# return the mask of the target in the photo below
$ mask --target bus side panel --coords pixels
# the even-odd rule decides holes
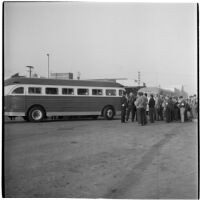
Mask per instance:
[[[23,113],[25,113],[25,97],[26,96],[22,95],[17,96],[19,95],[13,96],[14,95],[9,95],[4,97],[4,104],[5,102],[4,108],[4,112],[10,112],[8,113],[12,112],[17,114],[15,115],[18,116],[17,113],[21,113],[20,116]]]
[[[26,109],[35,104],[37,104],[43,106],[46,112],[93,112],[97,111],[101,112],[102,109],[107,105],[111,105],[115,108],[115,112],[120,110],[120,97],[93,97],[67,96],[27,96],[26,99]]]
[[[8,96],[4,96],[4,112],[9,112],[11,110],[10,105],[10,97]]]

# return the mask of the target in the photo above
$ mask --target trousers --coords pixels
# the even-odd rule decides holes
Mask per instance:
[[[126,116],[126,120],[127,122],[129,120],[130,112],[131,114],[132,123],[134,121],[136,113],[136,110],[134,106],[129,106],[127,110]]]
[[[138,108],[137,111],[138,117],[137,115],[138,121],[138,123],[142,125],[146,124],[145,123],[145,109],[143,108]]]
[[[181,122],[183,123],[184,122],[184,118],[185,108],[183,107],[181,107],[180,110]]]
[[[153,123],[154,122],[155,114],[155,108],[149,108],[149,114],[150,122]]]

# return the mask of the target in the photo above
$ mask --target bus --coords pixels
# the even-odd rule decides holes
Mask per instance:
[[[96,119],[98,116],[102,116],[106,119],[111,120],[114,116],[119,114],[121,106],[120,104],[120,100],[125,90],[121,84],[113,82],[98,81],[82,80],[65,80],[40,78],[36,78],[14,77],[15,78],[10,78],[4,81],[4,114],[10,118],[19,116],[24,118],[24,120],[34,122],[38,122],[48,117],[52,117],[56,116],[60,117],[67,116],[90,116]]]

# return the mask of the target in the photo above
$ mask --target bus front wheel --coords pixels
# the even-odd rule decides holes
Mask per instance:
[[[28,117],[31,122],[39,122],[43,120],[44,116],[44,110],[40,107],[35,107],[31,108],[28,114]]]
[[[105,107],[103,114],[104,118],[108,120],[112,120],[114,116],[114,111],[112,107],[107,107],[106,109]]]

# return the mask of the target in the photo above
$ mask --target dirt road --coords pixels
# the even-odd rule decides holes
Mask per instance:
[[[37,123],[17,122],[6,122],[5,127],[5,193],[6,197],[47,197],[84,198],[158,198],[188,199],[197,198],[197,171],[198,167],[197,142],[197,122],[179,123],[173,123],[157,122],[143,127],[131,122],[122,125],[119,120],[105,121],[107,120],[81,120],[61,121]]]

